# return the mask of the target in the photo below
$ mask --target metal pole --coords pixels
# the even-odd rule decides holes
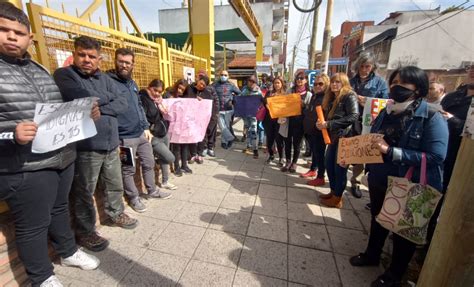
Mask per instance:
[[[224,61],[223,59],[224,66],[224,70],[227,70],[227,59],[226,55],[227,53],[226,44],[225,42],[223,46],[224,52]]]
[[[296,47],[297,49],[296,44],[293,49],[292,61],[291,66],[289,78],[288,80],[292,79],[294,75],[295,64],[296,56]]]
[[[331,22],[333,10],[333,0],[328,0],[325,24],[323,45],[322,57],[323,69],[324,73],[328,73],[328,65],[330,53],[331,39]]]
[[[314,68],[315,70],[316,60],[316,52],[317,32],[318,17],[319,11],[319,5],[318,8],[314,10],[313,20],[312,31],[311,39],[310,52],[310,56],[309,69],[313,70]]]

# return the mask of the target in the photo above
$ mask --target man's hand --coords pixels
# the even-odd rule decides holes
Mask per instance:
[[[151,142],[153,136],[149,130],[145,130],[144,133],[145,138],[150,142]]]
[[[365,106],[366,100],[367,100],[366,97],[358,95],[357,98],[358,96],[358,102],[361,106]]]
[[[443,111],[440,111],[444,118],[447,120],[452,119],[450,118],[454,117],[451,113]]]
[[[35,137],[37,132],[37,128],[38,128],[37,124],[33,122],[20,122],[22,123],[18,123],[15,129],[15,140],[18,144],[23,145],[27,144],[32,141]]]
[[[101,115],[98,103],[96,100],[93,104],[91,111],[90,117],[95,121],[99,120]]]
[[[381,137],[380,137],[372,140],[372,145],[378,149],[384,154],[387,154],[389,147],[390,147],[385,140]]]

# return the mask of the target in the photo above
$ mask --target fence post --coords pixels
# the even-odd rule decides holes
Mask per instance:
[[[40,12],[41,7],[36,5],[32,3],[27,3],[27,8],[31,25],[32,31],[34,34],[34,43],[36,52],[38,56],[37,58],[40,64],[41,64],[47,69],[51,72],[51,65],[50,65],[48,52],[45,38],[43,33],[43,29],[41,17]]]
[[[171,76],[171,69],[170,52],[165,39],[163,38],[157,38],[156,41],[160,46],[159,61],[160,70],[161,74],[162,81],[163,81],[166,87],[168,87],[172,85]]]

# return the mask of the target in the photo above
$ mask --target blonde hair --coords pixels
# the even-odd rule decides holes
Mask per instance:
[[[315,78],[315,83],[318,78],[319,78],[323,81],[325,89],[326,92],[330,85],[330,79],[328,75],[324,73],[322,73],[318,75]]]
[[[341,82],[342,87],[338,95],[331,91],[330,86],[326,91],[323,100],[323,109],[327,111],[329,109],[328,118],[332,118],[337,107],[340,101],[347,95],[352,92],[352,88],[349,81],[347,74],[343,73],[335,73],[330,79],[330,83],[337,81]],[[331,102],[333,102],[330,111],[329,108]]]

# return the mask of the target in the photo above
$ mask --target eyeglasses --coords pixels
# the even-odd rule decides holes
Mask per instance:
[[[307,78],[303,77],[298,77],[295,79],[300,80],[304,80]]]
[[[315,83],[315,85],[320,86],[324,86],[324,82],[317,82],[319,83]]]
[[[229,76],[226,74],[222,74],[219,76]]]
[[[118,60],[117,63],[120,65],[127,66],[131,66],[134,64],[131,62]]]

